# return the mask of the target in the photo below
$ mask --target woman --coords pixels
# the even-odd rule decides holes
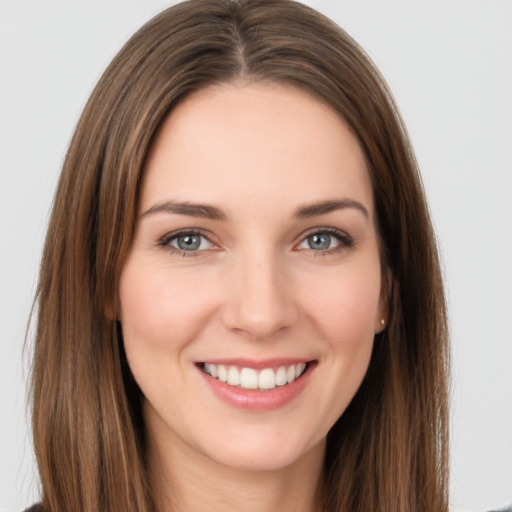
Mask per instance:
[[[55,200],[41,267],[33,380],[33,437],[43,489],[43,511],[114,511],[242,509],[312,511],[436,511],[447,510],[447,344],[444,299],[434,238],[412,150],[387,88],[358,46],[341,29],[307,7],[288,1],[185,1],[159,14],[130,39],[101,78],[82,115],[67,154]]]

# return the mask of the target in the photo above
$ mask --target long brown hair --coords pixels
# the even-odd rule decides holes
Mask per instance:
[[[448,357],[445,306],[436,245],[414,156],[403,125],[384,81],[356,43],[334,23],[307,7],[290,0],[191,0],[167,9],[150,21],[129,40],[102,76],[82,114],[67,153],[55,198],[42,260],[37,298],[37,325],[32,385],[34,443],[42,485],[44,509],[53,512],[149,512],[155,510],[146,474],[146,440],[140,407],[142,398],[126,364],[120,328],[109,313],[117,309],[117,290],[120,273],[133,237],[141,178],[145,159],[161,123],[177,103],[193,91],[211,84],[239,80],[292,85],[308,92],[337,111],[360,141],[372,180],[383,253],[382,258],[390,276],[389,325],[376,338],[368,372],[352,403],[328,434],[325,464],[325,510],[355,512],[438,512],[447,511],[447,389]]]

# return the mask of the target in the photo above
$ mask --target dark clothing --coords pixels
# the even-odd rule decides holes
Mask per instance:
[[[29,508],[24,511],[25,512],[44,512],[42,507],[40,504],[36,504]],[[498,510],[490,511],[488,512],[512,512],[512,504],[510,507]]]

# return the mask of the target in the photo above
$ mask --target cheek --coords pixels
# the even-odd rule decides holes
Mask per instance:
[[[213,287],[206,289],[200,287],[198,283],[207,282],[202,279],[190,279],[186,272],[174,272],[172,268],[167,269],[134,261],[128,261],[122,273],[119,290],[124,341],[127,353],[131,350],[137,349],[144,350],[165,351],[172,347],[178,349],[185,346],[195,335],[213,308]],[[138,271],[143,268],[143,272]]]
[[[175,272],[175,269],[148,262],[141,258],[132,257],[125,265],[120,280],[119,295],[124,346],[131,372],[146,398],[153,404],[160,404],[159,408],[165,411],[165,404],[170,398],[184,392],[191,385],[187,380],[189,374],[183,371],[189,363],[187,358],[188,350],[212,310],[212,299],[210,294],[199,286],[201,281],[191,280],[186,272]]]
[[[309,288],[315,292],[309,294],[308,309],[316,324],[330,343],[341,343],[348,346],[352,344],[358,345],[366,341],[372,341],[374,336],[375,320],[379,313],[380,291],[380,268],[374,265],[369,268],[365,266],[351,270],[347,268],[340,270],[315,281]]]
[[[328,430],[344,412],[359,388],[367,371],[373,349],[375,318],[379,310],[380,286],[380,267],[358,271],[339,271],[328,279],[316,279],[315,292],[311,295],[307,306],[310,318],[326,349],[322,358],[322,392],[316,397],[316,407],[326,413],[323,422],[324,430]]]

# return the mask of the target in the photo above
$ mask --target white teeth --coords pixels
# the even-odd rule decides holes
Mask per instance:
[[[261,389],[271,389],[275,388],[276,384],[276,378],[275,373],[273,369],[264,369],[259,373],[258,387]]]
[[[256,370],[249,368],[242,368],[240,375],[240,384],[242,388],[249,389],[258,389],[258,374]]]
[[[277,386],[281,386],[285,384],[287,384],[287,378],[286,369],[284,366],[280,366],[282,367],[279,367],[276,373],[276,384]]]
[[[226,366],[220,365],[217,368],[218,375],[218,379],[222,382],[227,382],[227,371],[225,367]],[[211,365],[214,366],[216,365]]]
[[[287,371],[287,381],[288,383],[292,383],[295,379],[295,366],[290,366]]]
[[[210,363],[204,363],[203,368],[206,373],[219,380],[232,386],[253,390],[257,389],[264,390],[268,390],[273,389],[277,386],[281,386],[292,383],[297,378],[303,374],[306,368],[306,363],[301,363],[288,366],[281,366],[276,369],[270,368],[266,368],[259,371],[252,368],[240,368],[233,366],[218,365]]]
[[[240,385],[241,380],[240,379],[240,374],[237,368],[235,367],[230,367],[228,371],[227,379],[227,383],[230,385],[235,386]]]

